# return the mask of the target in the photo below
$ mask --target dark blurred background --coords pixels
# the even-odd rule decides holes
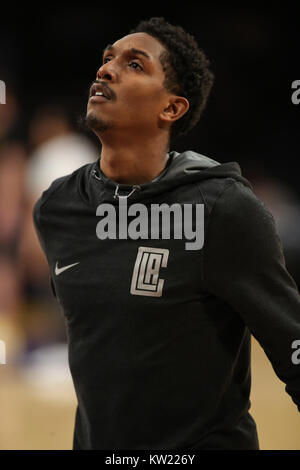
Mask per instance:
[[[78,125],[80,117],[85,114],[89,87],[100,65],[103,47],[125,36],[140,20],[162,15],[172,24],[181,25],[194,36],[210,60],[215,82],[207,107],[197,127],[187,136],[177,141],[172,150],[194,150],[220,162],[238,161],[245,177],[250,180],[257,195],[273,213],[283,245],[288,270],[300,287],[300,243],[299,126],[300,106],[292,103],[292,81],[300,80],[299,59],[300,22],[295,3],[282,2],[264,7],[253,3],[223,4],[210,1],[173,3],[154,2],[137,5],[102,2],[84,3],[25,3],[1,7],[0,48],[0,79],[6,83],[6,104],[0,104],[0,339],[4,338],[7,345],[7,362],[17,365],[45,368],[45,357],[33,355],[48,346],[46,357],[57,361],[57,349],[51,350],[52,345],[66,345],[63,319],[49,288],[49,270],[32,225],[32,207],[41,193],[54,179],[96,159],[102,149],[95,136]],[[54,368],[52,386],[59,376]],[[34,380],[28,368],[26,377]]]

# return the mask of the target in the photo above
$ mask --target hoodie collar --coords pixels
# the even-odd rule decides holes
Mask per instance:
[[[92,200],[99,204],[103,202],[117,203],[119,197],[125,197],[134,202],[141,200],[146,197],[153,196],[181,185],[195,182],[210,178],[222,178],[231,177],[253,189],[248,180],[241,175],[241,168],[237,162],[228,162],[222,164],[205,156],[192,151],[186,151],[182,153],[171,151],[165,169],[152,181],[139,185],[118,184],[105,176],[100,167],[100,157],[92,164],[87,166],[88,188],[86,188],[89,200]]]

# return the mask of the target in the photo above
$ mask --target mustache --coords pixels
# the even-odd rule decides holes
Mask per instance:
[[[108,91],[108,93],[112,100],[113,99],[117,98],[113,90],[108,86],[106,82],[99,80],[95,80],[91,82],[89,89],[89,97],[91,97],[92,87],[95,84],[99,84],[103,87],[104,91]]]

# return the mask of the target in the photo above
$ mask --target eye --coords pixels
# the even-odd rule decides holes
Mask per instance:
[[[140,68],[138,69],[143,70],[141,66],[140,67],[140,63],[139,65],[136,61],[132,61],[130,64],[130,67],[133,63],[134,64],[138,66],[133,68]]]
[[[129,63],[130,68],[133,64],[136,65],[132,68],[137,69],[143,70],[143,69],[139,63],[135,61],[133,61]],[[105,57],[103,60],[103,64],[108,63],[106,62],[111,60],[110,59],[109,57]]]

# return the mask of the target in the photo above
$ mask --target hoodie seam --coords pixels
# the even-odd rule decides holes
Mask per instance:
[[[52,197],[62,190],[64,184],[70,176],[74,174],[74,172],[64,176],[58,178],[53,181],[48,189],[49,193],[45,195],[45,199],[43,201],[43,195],[41,195],[41,204],[39,209],[40,215],[44,214],[44,209],[46,205]],[[44,234],[45,246],[47,245],[46,241],[47,237],[46,234],[39,221],[38,224],[40,232]],[[60,179],[62,180],[56,185],[54,184]],[[52,184],[53,185],[55,186],[51,189]],[[76,180],[78,176],[79,175],[77,175]]]
[[[46,197],[44,201],[42,203],[40,207],[40,211],[41,210],[53,195],[57,193],[57,190],[58,192],[65,181],[66,179],[66,177],[61,177],[64,179],[55,187],[53,187],[51,192],[44,197]],[[55,180],[51,183],[54,184]],[[50,191],[50,188],[49,189]]]
[[[62,186],[65,181],[65,179],[66,178],[62,177],[63,179],[56,187],[52,189],[52,190],[48,195],[47,193],[46,197],[44,201],[41,201],[41,206],[40,204],[39,213],[41,217],[43,213],[44,215],[44,210],[46,203],[50,202],[49,201],[52,197],[55,194],[60,190]],[[37,224],[39,228],[40,232],[43,236],[45,245],[45,249],[48,244],[47,241],[47,236],[46,232],[40,223],[40,221],[38,221]],[[54,183],[53,181],[52,184]],[[41,198],[43,197],[42,195]]]
[[[82,193],[80,188],[80,184],[79,179],[81,175],[85,180],[85,176],[83,173],[83,175],[78,172],[76,179],[76,185],[77,193],[78,193],[81,200],[87,208],[91,209],[91,201],[87,200],[86,199]],[[89,170],[89,173],[87,179],[87,181],[88,191],[91,184],[92,184],[93,172],[93,167],[94,163],[93,163]]]
[[[205,205],[208,207],[208,204],[202,191],[200,187],[200,183],[198,182],[196,185],[200,193]]]
[[[206,249],[206,246],[205,241],[211,219],[212,218],[214,209],[219,199],[223,196],[225,192],[235,184],[238,182],[232,179],[231,179],[230,183],[227,184],[223,190],[219,193],[214,202],[210,212],[209,211],[209,216],[207,226],[205,230],[205,235],[203,249],[203,254],[201,258],[201,279],[204,283],[206,282],[205,278],[204,269],[204,261]],[[204,200],[205,202],[205,198],[203,196],[202,192],[199,187],[200,193],[201,193]]]

